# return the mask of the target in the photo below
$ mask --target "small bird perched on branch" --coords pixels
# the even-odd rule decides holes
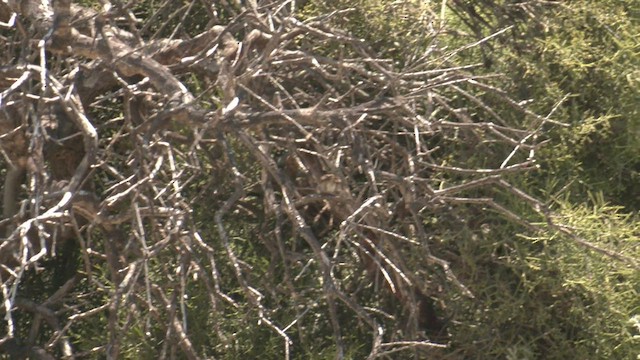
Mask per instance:
[[[326,174],[321,177],[318,183],[318,189],[320,193],[329,194],[341,197],[346,194],[349,194],[349,190],[345,182],[339,177],[333,174]]]

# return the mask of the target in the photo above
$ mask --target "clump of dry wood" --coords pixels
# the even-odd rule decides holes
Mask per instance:
[[[455,50],[437,49],[437,30],[425,33],[435,44],[400,65],[380,56],[362,40],[327,25],[327,18],[349,16],[349,9],[301,21],[291,0],[241,9],[226,5],[210,5],[201,16],[210,21],[198,33],[150,31],[154,17],[141,22],[130,8],[105,2],[99,11],[70,4],[70,0],[29,1],[0,3],[2,63],[0,70],[0,144],[4,161],[2,236],[0,251],[4,325],[3,350],[44,359],[56,354],[69,358],[101,353],[115,359],[121,351],[124,335],[142,319],[156,323],[166,335],[160,354],[177,351],[194,360],[202,355],[191,339],[186,303],[192,283],[207,291],[210,311],[224,317],[224,307],[248,306],[253,317],[281,338],[287,358],[294,343],[289,330],[308,312],[326,311],[339,358],[344,352],[344,308],[371,333],[370,358],[405,348],[436,348],[446,346],[446,330],[432,284],[420,275],[424,269],[437,269],[466,296],[474,297],[447,262],[431,250],[433,239],[424,223],[429,214],[450,212],[455,219],[457,205],[469,204],[487,208],[535,232],[540,230],[531,217],[536,213],[552,227],[591,247],[557,223],[544,204],[509,184],[506,175],[533,169],[542,131],[553,120],[530,112],[484,78],[473,76],[473,66],[455,66],[455,54],[482,43]],[[101,346],[78,352],[67,332],[106,313],[107,331]],[[256,278],[235,242],[241,227],[250,228],[241,235],[269,251],[269,276]],[[289,325],[274,319],[265,299],[284,295],[291,299],[299,318]],[[39,271],[51,280],[56,272],[64,277],[47,298],[32,297],[26,279]],[[486,188],[509,193],[530,205],[531,215],[518,214],[488,196],[477,196]],[[367,304],[360,291],[368,286],[403,310],[400,315]],[[67,256],[65,245],[77,250],[79,262],[71,272],[47,264],[53,259]],[[487,152],[487,168],[466,168],[464,160],[480,149]],[[527,120],[516,124],[504,119],[491,105],[500,102]],[[308,297],[300,290],[300,278],[315,281],[317,296]],[[384,325],[385,315],[405,330],[406,340]],[[471,112],[451,99],[462,97],[478,106]],[[14,320],[17,312],[29,315],[27,331]],[[244,304],[228,293],[230,283],[241,291]],[[105,300],[97,303],[84,300],[93,292]],[[226,337],[219,328],[210,330],[222,343]]]

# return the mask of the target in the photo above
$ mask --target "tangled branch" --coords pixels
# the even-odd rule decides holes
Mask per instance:
[[[465,296],[474,297],[447,261],[432,250],[433,239],[424,218],[444,211],[455,218],[458,205],[472,204],[488,208],[531,231],[547,231],[536,223],[544,219],[550,227],[591,248],[595,247],[555,222],[553,213],[540,201],[511,186],[506,177],[536,168],[535,156],[552,117],[537,116],[491,85],[491,79],[472,75],[470,67],[455,65],[444,50],[403,67],[379,56],[366,42],[325,24],[328,17],[348,16],[349,9],[303,21],[291,15],[291,1],[242,10],[223,27],[212,10],[209,24],[195,36],[149,37],[140,26],[118,26],[136,19],[130,7],[105,7],[100,13],[59,0],[52,9],[43,2],[29,0],[20,9],[0,4],[14,40],[3,38],[9,49],[0,73],[0,140],[8,171],[5,178],[2,228],[6,237],[0,245],[1,275],[6,331],[1,345],[17,353],[42,352],[75,358],[101,353],[117,359],[132,328],[140,328],[163,343],[158,351],[162,358],[179,349],[189,360],[202,357],[203,349],[193,341],[194,329],[189,326],[189,301],[193,287],[204,289],[208,312],[215,318],[242,311],[281,338],[286,359],[296,345],[291,330],[306,331],[301,323],[310,313],[327,314],[338,358],[345,357],[346,311],[373,335],[369,358],[409,349],[437,349],[446,345],[436,340],[446,338],[446,325],[434,302],[435,286],[419,274],[422,266],[441,273]],[[105,317],[108,334],[103,343],[78,352],[71,338],[76,326]],[[23,289],[41,268],[55,287],[47,299],[30,299]],[[246,251],[236,241],[249,241],[267,252],[259,254],[270,262],[268,273],[257,276]],[[531,213],[519,214],[490,196],[491,191],[508,192],[530,206]],[[529,125],[523,129],[501,116],[493,106],[496,102],[510,105]],[[65,248],[78,249],[79,265],[69,273],[50,259],[75,256]],[[487,168],[464,168],[465,159],[482,151]],[[232,341],[220,324],[215,324],[215,342],[228,346]],[[282,323],[278,301],[296,313],[291,323]],[[479,105],[473,113],[455,104],[460,95]],[[15,312],[29,313],[34,319],[27,328],[15,322]],[[395,306],[385,307],[381,299],[391,299]],[[31,64],[39,53],[40,65]]]

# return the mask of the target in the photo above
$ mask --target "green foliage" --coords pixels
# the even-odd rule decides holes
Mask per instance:
[[[637,100],[640,96],[640,36],[640,27],[633,14],[635,1],[583,1],[542,8],[531,22],[537,25],[524,28],[516,26],[519,35],[513,40],[502,39],[503,46],[496,46],[492,55],[495,60],[492,70],[507,74],[504,86],[509,87],[523,100],[535,99],[534,109],[542,113],[557,105],[552,118],[571,126],[551,128],[548,134],[553,144],[542,151],[538,157],[549,181],[560,181],[560,189],[571,192],[574,201],[582,202],[584,192],[602,192],[608,201],[623,205],[630,211],[639,210],[640,204],[638,181],[640,177],[640,161],[637,155],[640,151],[640,112]]]
[[[457,232],[439,235],[441,245],[454,254],[450,260],[460,276],[477,298],[473,299],[462,298],[456,289],[448,289],[442,299],[455,320],[450,330],[452,335],[452,350],[465,359],[507,358],[522,359],[564,359],[568,358],[615,359],[629,358],[638,346],[638,330],[632,326],[633,317],[640,307],[640,277],[637,270],[611,261],[610,257],[588,251],[567,239],[553,234],[536,237],[513,236],[520,230],[490,217],[481,227],[471,225]],[[565,202],[558,204],[561,221],[576,229],[579,235],[604,248],[638,258],[640,254],[638,248],[640,229],[636,218],[619,212],[619,208],[604,205],[601,200],[594,200],[593,205],[571,205]]]
[[[526,22],[511,22],[518,14],[501,14],[514,8],[501,1],[482,1],[484,5],[452,6],[457,17],[448,17],[448,24],[458,30],[442,37],[440,41],[460,45],[510,25],[515,28],[483,47],[458,53],[459,61],[465,64],[484,62],[486,74],[501,73],[500,84],[522,101],[534,99],[531,109],[544,114],[557,105],[551,118],[570,126],[544,126],[550,143],[535,154],[541,170],[510,180],[531,192],[555,200],[561,216],[557,222],[571,225],[585,239],[593,244],[635,259],[639,259],[637,219],[627,212],[639,210],[638,184],[640,167],[639,99],[640,49],[638,45],[639,23],[633,18],[633,1],[597,1],[571,2],[556,6],[539,5]],[[637,357],[638,329],[633,325],[639,309],[638,293],[640,281],[637,270],[597,253],[591,252],[558,234],[532,238],[514,235],[524,231],[491,214],[481,214],[469,209],[460,215],[468,221],[454,231],[450,220],[440,222],[438,251],[449,253],[451,262],[463,281],[477,297],[473,300],[464,299],[455,288],[443,300],[455,319],[451,331],[454,352],[465,354],[461,358],[553,359],[580,358],[599,359]],[[479,144],[464,158],[448,160],[469,167],[482,167],[496,150],[487,144]],[[515,117],[506,104],[490,104],[509,123],[530,121]],[[482,113],[469,110],[475,121],[489,121]],[[503,203],[510,203],[509,196],[493,195]],[[459,101],[473,109],[474,105],[458,95]],[[483,28],[478,23],[488,22],[492,28]]]
[[[167,37],[172,35],[187,33],[193,36],[203,31],[208,21],[208,15],[211,10],[203,3],[195,1],[186,2],[184,1],[170,1],[144,0],[134,2],[125,6],[120,5],[112,6],[112,11],[121,9],[125,11],[131,11],[138,20],[141,20],[142,26],[138,29],[143,38],[156,37]],[[99,11],[102,8],[101,1],[95,0],[78,0],[76,4]]]
[[[519,100],[535,99],[530,109],[544,114],[557,105],[551,118],[569,126],[544,125],[549,144],[536,152],[539,170],[505,178],[530,192],[543,196],[558,215],[554,218],[593,245],[636,259],[640,258],[640,221],[631,212],[640,209],[640,24],[633,0],[576,1],[536,6],[528,19],[532,26],[514,22],[523,19],[523,11],[511,1],[481,1],[477,7],[452,3],[450,11],[441,12],[440,2],[364,0],[310,1],[303,15],[306,19],[351,7],[345,15],[329,17],[325,25],[346,28],[351,36],[364,39],[399,68],[410,67],[421,56],[435,56],[429,48],[437,39],[424,35],[428,27],[446,19],[447,30],[436,41],[453,49],[512,24],[514,29],[484,46],[460,52],[446,60],[447,65],[480,64],[478,75],[505,74],[495,80]],[[476,297],[467,299],[437,267],[424,265],[423,252],[408,254],[405,265],[424,277],[424,281],[443,287],[435,296],[449,320],[450,359],[627,359],[636,357],[640,334],[640,272],[556,233],[532,233],[485,206],[458,206],[438,213],[420,213],[429,232],[430,251],[448,261],[461,281]],[[291,228],[276,223],[275,215],[266,215],[261,195],[247,196],[223,220],[229,242],[227,245],[215,222],[215,215],[235,189],[235,174],[219,171],[235,163],[243,176],[245,192],[260,194],[261,171],[246,149],[230,136],[228,150],[218,142],[197,155],[216,161],[202,161],[202,172],[193,172],[181,193],[189,203],[190,215],[206,245],[214,249],[215,262],[197,264],[203,271],[190,273],[182,295],[176,272],[181,267],[176,258],[171,256],[177,249],[169,247],[153,261],[145,262],[152,283],[163,284],[167,296],[182,297],[189,339],[200,354],[222,359],[284,358],[284,339],[261,321],[245,287],[236,277],[237,265],[224,255],[231,251],[243,260],[238,264],[246,282],[262,285],[261,304],[269,317],[280,325],[291,325],[287,332],[297,346],[291,358],[327,359],[336,357],[330,322],[317,264],[296,261],[312,252]],[[152,304],[156,309],[145,309],[145,294],[126,294],[137,299],[136,305],[122,311],[119,320],[134,330],[122,336],[122,358],[154,359],[165,343],[167,329],[155,324],[167,324],[169,318],[163,304]],[[141,33],[146,39],[180,32],[193,35],[202,31],[207,21],[203,3],[142,1],[133,10],[137,16],[147,21]],[[479,131],[473,141],[462,142],[457,131],[443,132],[431,139],[432,156],[448,166],[487,168],[497,166],[490,162],[505,158],[513,148],[494,143]],[[498,121],[488,107],[509,125],[534,123],[532,119],[497,101],[490,91],[475,91],[473,100],[464,93],[474,87],[460,83],[459,90],[433,90],[451,103],[466,110],[471,121]],[[365,306],[389,309],[392,314],[377,319],[395,329],[401,329],[392,315],[403,312],[390,299],[387,307],[376,286],[365,281],[356,256],[346,256],[334,270],[346,289],[360,294]],[[76,289],[76,302],[65,303],[81,312],[105,302],[112,289],[105,269],[92,269],[95,283],[84,278]],[[369,352],[369,335],[352,313],[338,307],[348,358],[364,358]],[[75,253],[44,266],[60,266],[61,279],[29,273],[23,285],[35,301],[45,301],[69,275],[64,265],[79,255]],[[108,319],[107,311],[92,319],[92,324],[72,325],[67,334],[77,351],[87,351],[102,343]],[[498,189],[470,189],[459,196],[490,197],[528,220],[541,220],[527,205]],[[278,227],[285,246],[295,259],[281,260],[277,245],[259,237]],[[462,182],[465,178],[441,173],[428,174],[445,185]],[[217,274],[221,290],[218,294],[211,286],[214,280],[196,281],[192,274]],[[92,113],[99,120],[120,117],[116,106]],[[97,169],[99,193],[117,181]],[[100,130],[107,142],[121,124],[105,124]],[[197,95],[208,86],[194,76],[188,82]],[[446,121],[457,121],[455,115],[439,108],[432,115]],[[191,145],[175,145],[178,163],[189,163],[181,157]],[[194,262],[208,258],[200,248],[181,252],[192,254]],[[131,160],[123,158],[108,162],[126,170]],[[29,331],[26,320],[18,318],[23,339]],[[136,317],[140,313],[153,313],[156,322]],[[341,49],[327,43],[325,53],[338,53]],[[409,147],[412,143],[398,135],[398,144]],[[334,241],[333,233],[324,234],[323,243]],[[132,153],[135,149],[119,149],[118,153]],[[157,179],[170,183],[172,179],[157,175]],[[190,129],[182,129],[185,136],[190,136]]]
[[[431,21],[431,8],[421,1],[413,0],[392,2],[381,0],[331,0],[329,1],[311,1],[305,6],[303,16],[307,18],[331,13],[337,10],[349,10],[341,16],[334,16],[329,18],[325,25],[347,30],[350,35],[363,40],[385,58],[393,59],[399,66],[403,66],[407,63],[425,54],[435,39],[430,33]]]

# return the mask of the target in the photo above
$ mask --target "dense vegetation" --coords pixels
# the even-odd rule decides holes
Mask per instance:
[[[4,323],[0,345],[0,358],[167,358],[420,359],[631,359],[640,356],[640,44],[640,6],[633,0],[529,1],[310,0],[306,1],[221,2],[140,0],[127,3],[59,0],[53,3],[28,0],[19,7],[0,3],[2,63],[0,70],[0,170],[4,178],[0,252]]]

